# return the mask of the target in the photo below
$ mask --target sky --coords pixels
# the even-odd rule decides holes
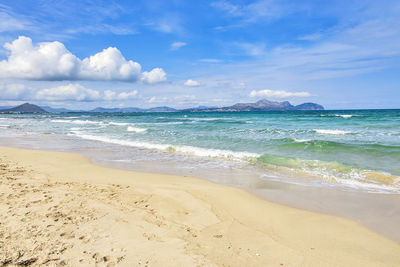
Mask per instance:
[[[294,104],[316,102],[329,109],[400,108],[400,0],[370,0],[263,0],[243,1],[237,0],[195,1],[173,0],[122,1],[4,0],[0,2],[0,106],[12,106],[26,102],[42,105],[75,109],[89,109],[97,107],[145,107],[168,106],[178,108],[201,106],[225,106],[240,102],[254,102],[264,98],[275,101],[289,101]]]

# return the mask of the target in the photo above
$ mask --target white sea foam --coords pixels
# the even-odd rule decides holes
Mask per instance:
[[[352,133],[351,131],[337,130],[321,129],[315,129],[312,131],[314,131],[319,134],[323,134],[338,135],[343,135],[347,134]]]
[[[154,124],[157,125],[175,125],[182,124],[185,122],[155,122]],[[140,123],[143,124],[152,124],[154,123]],[[137,124],[139,124],[138,122]]]
[[[323,180],[305,181],[289,179],[285,176],[282,177],[278,175],[263,174],[259,177],[264,180],[269,180],[276,181],[284,183],[300,185],[304,186],[321,187],[319,188],[326,187],[340,187],[346,191],[357,191],[361,190],[365,191],[369,193],[390,194],[398,194],[400,189],[397,187],[382,184],[368,183],[363,182],[351,179],[347,179],[335,178],[336,183],[328,182]]]
[[[132,123],[128,123],[114,122],[110,122],[107,124],[111,125],[120,126],[126,126],[131,124]]]
[[[299,143],[308,142],[312,140],[310,139],[301,139],[293,138],[294,141]]]
[[[83,125],[104,125],[104,122],[97,121],[81,120],[51,120],[51,122],[64,123],[76,124]]]
[[[0,128],[8,128],[10,126],[8,125],[0,125]]]
[[[343,114],[320,114],[321,117],[339,117],[346,118],[350,118],[354,116],[355,116],[357,115]]]
[[[338,116],[344,118],[350,118],[354,116],[352,115],[346,115],[348,114],[341,115],[337,114],[336,116]]]
[[[142,133],[147,131],[148,130],[144,128],[140,128],[129,126],[128,128],[127,126],[127,131],[132,132],[138,133]]]
[[[249,158],[256,158],[260,156],[260,154],[245,152],[237,152],[228,150],[212,149],[203,148],[191,146],[179,146],[168,144],[159,144],[147,142],[137,141],[130,141],[111,138],[100,136],[89,135],[78,131],[72,131],[74,135],[83,139],[91,140],[120,145],[147,149],[151,149],[170,152],[176,152],[184,154],[198,156],[203,157],[222,158],[226,158],[234,160],[241,160]]]

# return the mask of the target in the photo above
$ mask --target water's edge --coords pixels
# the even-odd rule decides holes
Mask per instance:
[[[191,176],[230,186],[241,188],[269,201],[301,209],[347,218],[351,219],[395,241],[400,243],[400,232],[397,227],[400,223],[400,194],[372,194],[364,192],[355,192],[345,191],[334,188],[313,187],[279,181],[259,179],[258,175],[254,175],[254,170],[249,170],[229,167],[217,172],[212,168],[187,169],[183,168],[170,169],[170,162],[157,162],[159,168],[155,169],[153,161],[140,160],[133,165],[131,161],[115,160],[115,151],[120,151],[123,147],[116,145],[99,145],[94,141],[82,140],[79,144],[72,142],[67,137],[63,138],[49,135],[45,136],[25,134],[18,136],[0,136],[0,145],[26,149],[33,149],[66,152],[81,154],[89,158],[96,164],[119,169]]]

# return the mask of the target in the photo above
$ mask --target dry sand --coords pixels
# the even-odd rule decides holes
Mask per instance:
[[[83,156],[65,153],[25,150],[0,147],[0,265],[99,266],[344,266],[400,266],[400,245],[377,234],[350,220],[300,210],[268,202],[241,190],[219,185],[195,178],[134,172],[96,166]]]

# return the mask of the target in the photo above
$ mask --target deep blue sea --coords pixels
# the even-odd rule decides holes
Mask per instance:
[[[0,131],[67,136],[80,140],[92,140],[102,144],[113,144],[128,149],[139,149],[145,153],[149,151],[157,151],[161,154],[190,158],[192,162],[207,160],[215,162],[230,162],[231,166],[249,166],[265,172],[265,177],[272,177],[270,173],[279,174],[278,178],[284,180],[286,176],[301,177],[320,185],[335,185],[374,192],[400,193],[400,110],[339,110],[333,111],[252,112],[168,113],[83,113],[35,115],[0,114]]]

